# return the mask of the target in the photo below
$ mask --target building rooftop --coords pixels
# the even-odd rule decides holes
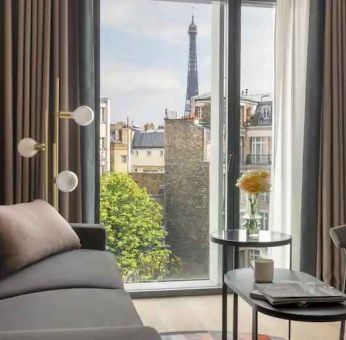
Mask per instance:
[[[272,101],[270,100],[268,101],[263,101],[259,102],[257,108],[259,108],[263,106],[272,106]]]
[[[210,101],[211,99],[211,93],[205,93],[203,94],[198,95],[191,97],[196,101]]]
[[[210,101],[211,99],[211,93],[206,93],[192,97],[194,101]],[[260,102],[260,101],[254,99],[250,96],[248,96],[240,95],[240,98],[241,102],[244,102],[256,104]]]
[[[152,132],[135,132],[132,147],[135,148],[164,148],[165,136],[164,138],[165,135],[163,131],[157,132],[159,131],[154,131]]]
[[[258,125],[271,126],[272,122],[272,101],[261,101],[263,102],[259,102],[256,108],[255,114],[253,116],[250,121],[250,125],[255,126],[253,125]]]
[[[240,101],[243,102],[255,104],[259,103],[259,101],[252,98],[248,96],[241,95],[240,97]]]
[[[110,105],[110,98],[102,97],[100,99],[100,103],[102,104],[109,103]]]

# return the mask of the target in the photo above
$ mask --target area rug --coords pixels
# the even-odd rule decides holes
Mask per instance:
[[[221,332],[203,331],[195,332],[165,333],[161,333],[161,339],[164,340],[221,340]],[[284,338],[264,335],[259,335],[257,340],[285,340]],[[245,334],[239,334],[238,339],[241,340],[251,340],[251,333]],[[227,340],[233,340],[232,333],[228,333]]]

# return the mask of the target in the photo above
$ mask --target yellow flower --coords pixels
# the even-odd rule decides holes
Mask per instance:
[[[236,184],[241,190],[250,194],[254,194],[269,191],[271,186],[269,180],[270,175],[268,171],[254,170],[249,170],[244,173],[238,180]]]

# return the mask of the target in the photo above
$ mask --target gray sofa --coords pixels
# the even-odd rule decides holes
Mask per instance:
[[[31,265],[12,275],[0,280],[0,339],[77,340],[81,339],[106,340],[159,340],[160,336],[153,328],[143,326],[128,293],[123,288],[123,284],[117,269],[113,255],[105,251],[106,241],[105,229],[100,225],[71,224],[81,240],[81,249],[58,254]]]

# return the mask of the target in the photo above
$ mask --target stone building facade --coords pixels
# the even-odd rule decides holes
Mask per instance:
[[[200,95],[192,97],[191,102],[191,118],[197,119],[203,122],[209,126],[210,126],[211,120],[211,95],[209,94],[203,94],[205,95]]]
[[[244,98],[242,101],[241,112],[241,172],[248,170],[265,170],[269,172],[271,171],[272,154],[271,155],[272,145],[272,101],[252,101]],[[269,229],[269,217],[270,193],[265,193],[260,195],[259,210],[262,219],[263,229]],[[245,223],[242,218],[245,215],[247,196],[241,193],[240,211],[241,223]]]
[[[240,169],[242,173],[248,170],[262,170],[271,171],[272,153],[271,155],[272,145],[272,101],[253,100],[246,97],[242,97],[241,106],[241,160]],[[241,253],[239,259],[239,263],[241,267],[247,267],[251,261],[259,257],[267,257],[267,249],[254,249],[248,248],[246,249],[241,249]],[[259,207],[259,213],[261,216],[263,229],[268,230],[269,226],[270,193],[260,194]],[[240,223],[242,226],[245,222],[247,198],[246,194],[240,192]]]
[[[240,104],[240,133],[241,137],[240,144],[240,169],[241,173],[250,170],[258,169],[271,171],[271,167],[272,157],[271,153],[272,147],[272,121],[273,115],[272,100],[264,101],[262,100],[265,95],[251,96],[242,94]],[[198,120],[205,124],[210,124],[210,108],[211,98],[210,94],[206,94],[193,97],[191,114],[189,118]],[[269,217],[270,193],[264,193],[260,195],[259,210],[262,220],[263,229],[269,229]],[[257,249],[241,249],[240,264],[248,267],[249,261],[259,256],[265,256],[265,250],[260,251]],[[245,224],[247,198],[245,194],[240,192],[240,225]]]
[[[272,147],[272,121],[273,115],[272,100],[262,101],[263,95],[258,95],[259,98],[242,94],[240,104],[240,133],[241,137],[240,144],[240,172],[257,169],[271,171],[271,167],[272,157],[271,153]],[[196,119],[207,125],[210,124],[210,108],[211,98],[210,94],[206,94],[193,97],[192,102],[191,119]],[[270,195],[267,193],[260,196],[260,212],[264,229],[268,229],[269,225],[269,215]],[[241,220],[240,224],[244,223],[244,218],[246,207],[246,196],[241,192],[240,213]]]
[[[164,159],[164,145],[165,133],[163,129],[157,130],[146,129],[144,132],[135,132],[132,143],[131,148],[131,172],[140,173],[164,173],[165,168]]]
[[[183,262],[183,271],[179,277],[186,278],[207,278],[209,270],[208,266],[209,260],[209,164],[205,156],[206,146],[209,142],[209,128],[199,124],[195,120],[185,119],[165,119],[165,178],[164,182],[165,192],[165,225],[168,233],[167,242],[170,246],[174,254],[178,256]]]
[[[154,173],[130,173],[130,175],[133,179],[140,187],[145,188],[151,196],[153,196],[161,194],[163,189],[164,181],[164,174]]]
[[[115,124],[111,124],[110,129],[110,172],[129,173],[130,161],[129,150],[131,149],[131,145],[133,137],[135,131],[132,127],[127,124],[123,122],[119,122]]]
[[[135,182],[142,188],[146,188],[147,191],[149,195],[153,198],[163,207],[164,207],[164,174],[158,173],[130,173],[130,175]],[[165,212],[163,208],[163,216]]]
[[[99,144],[100,150],[100,173],[102,174],[110,171],[111,162],[110,161],[110,127],[111,111],[110,98],[100,98],[100,146]]]

